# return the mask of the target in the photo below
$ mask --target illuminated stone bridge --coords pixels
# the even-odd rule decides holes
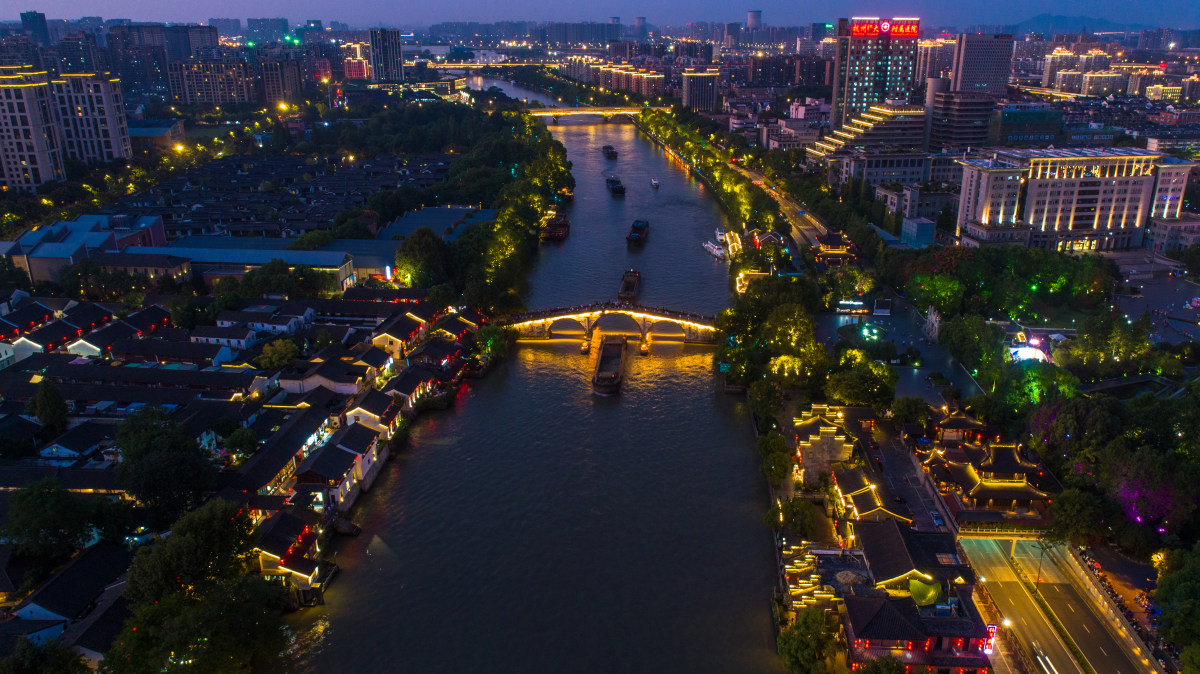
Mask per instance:
[[[551,117],[556,124],[560,117],[577,116],[602,116],[606,122],[615,116],[624,116],[635,117],[644,110],[648,109],[664,111],[669,108],[640,106],[636,107],[559,107],[530,109],[527,114],[537,117]]]
[[[557,331],[573,336],[581,331],[588,340],[597,328],[605,333],[622,334],[637,334],[643,341],[655,336],[670,339],[682,339],[686,342],[712,343],[716,341],[715,317],[619,302],[608,302],[550,309],[513,316],[500,324],[517,331],[519,339],[552,339]]]

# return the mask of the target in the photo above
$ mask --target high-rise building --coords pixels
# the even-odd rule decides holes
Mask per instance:
[[[831,123],[838,129],[871,107],[890,100],[908,101],[913,94],[917,39],[919,32],[919,20],[914,18],[896,18],[889,20],[874,18],[838,19],[836,60],[834,76]]]
[[[923,150],[925,142],[926,115],[923,106],[893,103],[886,103],[872,106],[857,117],[849,120],[838,130],[807,148],[807,160],[815,162],[828,160],[830,155],[856,150],[872,152],[884,150]]]
[[[1125,73],[1110,71],[1099,71],[1083,73],[1081,87],[1079,93],[1087,96],[1106,97],[1110,95],[1125,93],[1128,85],[1129,75]]]
[[[635,17],[633,31],[634,36],[641,40],[647,37],[646,17]]]
[[[349,80],[363,80],[372,79],[372,73],[370,59],[370,45],[366,43],[357,42],[341,44],[343,69],[345,78]]]
[[[914,81],[917,87],[921,87],[927,78],[934,78],[947,77],[952,69],[954,60],[955,42],[947,39],[935,39],[918,41]]]
[[[63,74],[52,80],[52,91],[62,131],[63,156],[89,163],[99,163],[132,156],[130,135],[125,114],[125,108],[120,80],[107,73]]]
[[[1056,86],[1057,76],[1060,71],[1073,70],[1077,63],[1078,57],[1071,51],[1060,47],[1045,56],[1041,86],[1045,88],[1052,88]]]
[[[104,53],[97,43],[96,36],[91,33],[80,32],[68,35],[62,38],[56,46],[55,50],[57,58],[57,72],[62,73],[87,73],[106,69],[106,61]]]
[[[958,35],[956,39],[951,79],[951,91],[986,94],[997,97],[1004,97],[1012,66],[1014,43],[1013,34],[966,33]]]
[[[51,42],[48,28],[45,16],[43,13],[35,11],[27,11],[20,14],[22,29],[23,30],[33,36],[44,46],[50,46]]]
[[[248,18],[246,22],[246,36],[251,42],[262,43],[276,42],[283,39],[290,31],[287,18]]]
[[[372,72],[372,80],[379,82],[402,82],[404,74],[403,67],[403,36],[401,31],[397,29],[380,28],[370,30],[370,64]]]
[[[762,28],[762,10],[749,10],[747,13],[746,29],[750,31],[757,30]]]
[[[219,40],[217,28],[210,25],[189,24],[166,26],[163,30],[168,61],[180,61],[190,59],[200,50],[208,48],[216,48],[219,44]]]
[[[1141,246],[1148,218],[1179,218],[1188,173],[1196,164],[1170,157],[1158,152],[1136,148],[1060,149],[997,149],[987,159],[964,159],[957,226],[964,245],[978,246],[996,242],[1011,243],[1013,231],[1026,229],[1030,246],[1067,251],[1115,250]]]
[[[741,38],[742,28],[740,24],[736,23],[727,23],[724,28],[723,44],[728,49],[739,47],[741,43]]]
[[[168,79],[171,98],[176,103],[220,105],[255,101],[254,82],[246,62],[235,59],[192,59],[185,62],[173,62],[168,64]]]
[[[297,101],[302,95],[302,69],[300,61],[286,58],[267,57],[260,60],[259,69],[263,90],[263,101],[270,105],[274,105],[282,102]]]
[[[927,112],[931,118],[930,129],[929,150],[936,152],[948,152],[979,148],[987,143],[989,122],[994,106],[995,99],[991,94],[967,92],[942,92],[934,95],[932,105]]]
[[[242,24],[240,18],[209,18],[208,25],[216,28],[220,37],[236,37],[242,35]]]
[[[0,115],[0,187],[6,190],[31,191],[46,182],[65,178],[60,127],[56,120],[57,109],[54,104],[53,91],[46,73],[27,66],[0,66],[0,103],[14,110],[24,110],[23,114]]]
[[[684,107],[694,111],[707,112],[716,111],[718,99],[718,77],[719,71],[715,69],[706,69],[682,73],[682,100]]]

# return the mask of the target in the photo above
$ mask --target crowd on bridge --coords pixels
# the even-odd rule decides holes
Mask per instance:
[[[693,313],[677,311],[661,307],[651,307],[623,301],[609,301],[582,305],[574,305],[523,313],[510,316],[503,320],[503,324],[510,325],[560,316],[566,316],[583,313],[604,312],[619,312],[626,311],[649,314],[665,318],[672,318],[694,323],[713,324],[716,317]]]

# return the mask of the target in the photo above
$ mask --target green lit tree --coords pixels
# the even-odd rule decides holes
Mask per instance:
[[[777,649],[787,669],[793,674],[826,674],[829,661],[834,658],[836,650],[836,638],[826,627],[822,610],[818,608],[805,608],[798,612],[794,621],[782,629],[777,639]]]

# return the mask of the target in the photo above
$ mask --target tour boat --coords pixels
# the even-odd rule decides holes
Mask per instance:
[[[632,224],[626,238],[628,243],[636,245],[640,245],[645,243],[648,237],[649,226],[649,222],[645,220],[635,220]]]
[[[618,335],[604,336],[600,348],[592,381],[594,393],[601,395],[612,395],[619,392],[623,376],[623,368],[626,346],[626,337]]]
[[[590,352],[590,340],[585,338],[582,342],[580,352],[585,355]]]
[[[723,247],[710,241],[707,241],[702,244],[705,250],[717,259],[721,260],[725,260],[725,252]]]
[[[652,188],[657,189],[659,188],[660,184],[658,179],[656,178],[651,178],[651,184]]]
[[[570,229],[570,220],[564,216],[559,215],[552,218],[542,229],[539,235],[542,242],[552,241],[560,241],[564,239],[569,235]]]
[[[618,298],[622,300],[631,300],[636,298],[640,290],[640,274],[637,270],[631,269],[623,274],[618,294]]]
[[[716,243],[720,245],[724,245],[726,241],[726,233],[722,228],[718,227],[715,231]]]
[[[624,196],[625,192],[625,187],[618,176],[611,176],[606,179],[606,185],[608,189],[613,196]]]
[[[618,153],[612,145],[606,145],[601,148],[604,155],[607,159],[613,160],[618,158]]]

